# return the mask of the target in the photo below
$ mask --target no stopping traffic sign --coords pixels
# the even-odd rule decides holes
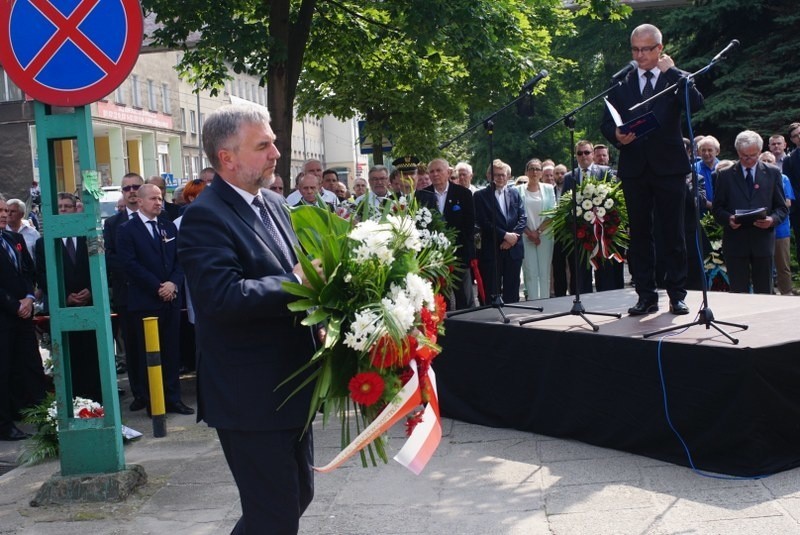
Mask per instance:
[[[138,59],[142,41],[143,23],[141,8],[137,0],[0,0],[0,62],[13,81],[28,95],[45,103],[62,106],[81,106],[97,101],[113,92],[126,78]]]

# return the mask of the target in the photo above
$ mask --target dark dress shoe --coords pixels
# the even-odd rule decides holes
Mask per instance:
[[[133,412],[141,410],[147,407],[147,402],[143,399],[139,398],[135,398],[129,407],[129,410]]]
[[[690,313],[688,306],[681,300],[670,301],[669,309],[672,314],[677,315],[684,315]]]
[[[634,316],[644,315],[656,312],[658,311],[658,304],[657,300],[651,300],[639,299],[639,301],[632,307],[628,309],[629,315]]]
[[[190,415],[195,413],[194,409],[186,405],[181,401],[171,403],[167,403],[165,408],[167,413],[174,413],[186,415]]]
[[[15,441],[24,440],[32,436],[22,431],[12,424],[9,429],[5,432],[0,434],[0,440],[5,441]]]

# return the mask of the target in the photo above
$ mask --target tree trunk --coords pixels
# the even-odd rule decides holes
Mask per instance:
[[[272,118],[272,128],[276,136],[276,146],[282,155],[277,164],[277,171],[284,181],[284,191],[288,192],[293,188],[293,178],[291,174],[291,151],[294,111],[293,107],[297,86],[302,68],[303,59],[308,40],[316,0],[303,0],[296,20],[293,24],[290,19],[290,0],[262,0],[270,8],[269,37],[273,42],[267,74],[268,107]]]

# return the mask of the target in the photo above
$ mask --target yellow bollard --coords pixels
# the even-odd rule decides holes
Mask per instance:
[[[154,438],[166,437],[166,424],[164,392],[162,370],[160,355],[160,344],[157,317],[143,317],[147,365],[151,415],[153,423]]]

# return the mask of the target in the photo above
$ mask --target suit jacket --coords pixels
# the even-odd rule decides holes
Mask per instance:
[[[180,206],[171,202],[164,201],[163,204],[162,212],[159,216],[159,219],[168,219],[169,221],[173,221],[181,215],[181,211]]]
[[[456,231],[459,248],[457,254],[462,262],[467,265],[475,256],[474,234],[476,218],[472,191],[462,186],[451,182],[448,186],[444,209],[442,215],[446,223]],[[438,210],[438,202],[433,184],[423,190],[433,195],[434,208]]]
[[[774,255],[775,229],[788,215],[782,184],[781,171],[775,166],[758,162],[754,178],[755,188],[751,196],[745,181],[741,164],[737,162],[734,166],[719,173],[715,184],[716,188],[712,211],[716,221],[723,227],[723,254],[734,257],[741,256],[771,257]],[[773,226],[768,229],[761,229],[747,223],[734,230],[729,225],[730,216],[738,209],[751,209],[766,207],[768,216],[772,216],[774,220]]]
[[[503,240],[507,232],[518,233],[521,237],[527,224],[526,212],[518,189],[508,184],[505,189],[506,201],[506,215],[504,216],[501,210],[493,188],[487,187],[475,193],[474,197],[476,221],[481,233],[481,255],[483,259],[488,261],[492,259],[497,251],[492,247],[493,241],[493,234],[495,230],[492,221],[496,221],[496,236],[498,247]],[[509,251],[511,258],[520,261],[524,256],[524,249],[522,237],[516,243]]]
[[[180,307],[181,299],[175,299],[169,302],[162,301],[158,294],[158,289],[163,282],[172,281],[180,293],[183,286],[184,275],[177,258],[177,230],[173,222],[158,218],[158,228],[162,237],[158,244],[154,240],[150,230],[138,215],[137,216],[121,224],[117,230],[116,253],[127,276],[128,292],[127,306],[129,311],[156,311],[166,308]]]
[[[0,252],[0,309],[2,313],[0,317],[5,324],[9,319],[15,319],[20,305],[19,301],[29,295],[33,295],[35,274],[33,261],[29,253],[22,235],[8,230],[1,230],[0,239],[5,239],[12,247],[16,256],[18,268],[14,264],[4,248]],[[2,352],[8,352],[8,348],[2,348]]]
[[[670,92],[653,101],[651,110],[654,114],[660,126],[648,134],[626,145],[620,144],[615,135],[616,125],[608,110],[605,108],[601,128],[604,137],[620,151],[618,174],[619,178],[632,178],[642,175],[647,167],[657,176],[683,175],[690,172],[690,163],[683,143],[681,129],[681,111],[684,107],[684,91],[680,90],[677,95]],[[622,84],[614,88],[608,95],[608,100],[619,112],[624,123],[644,113],[644,107],[629,112],[629,108],[643,100],[639,86],[638,69],[634,69],[625,78]],[[656,93],[679,80],[685,73],[673,67],[660,74],[654,88]],[[703,97],[691,83],[689,95],[691,109],[695,111],[703,105]]]
[[[608,166],[604,166],[595,164],[591,164],[588,170],[591,177],[599,180],[606,179],[606,180],[615,178],[613,170]],[[575,168],[575,169],[565,174],[562,195],[566,194],[572,190],[576,183],[576,177],[579,184],[581,180],[581,173],[579,168]]]
[[[789,178],[793,191],[796,192],[800,191],[800,148],[795,148],[789,156],[785,157],[783,161],[782,172]],[[792,207],[792,211],[797,211],[796,203],[793,203]]]
[[[117,252],[116,241],[118,228],[129,220],[127,210],[117,213],[105,220],[103,230],[103,235],[105,247],[105,259],[107,267],[108,276],[110,281],[112,304],[115,307],[127,307],[127,296],[128,292],[127,277],[125,270]]]
[[[62,240],[57,240],[55,248],[56,254],[60,254],[62,262],[65,294],[75,293],[85,289],[91,290],[91,281],[87,240],[82,236],[76,238],[75,262],[72,261]],[[36,278],[38,287],[43,290],[48,296],[57,294],[57,290],[53,288],[48,288],[43,238],[39,238],[36,244]]]
[[[287,429],[305,426],[312,390],[307,386],[278,408],[307,375],[303,375],[276,390],[277,386],[309,360],[315,348],[312,329],[300,325],[302,317],[290,312],[286,305],[295,298],[282,289],[282,282],[296,282],[291,265],[281,259],[280,251],[256,213],[233,188],[217,175],[213,181],[185,212],[178,241],[179,258],[185,270],[196,314],[196,336],[198,356],[198,418],[217,428],[249,431]],[[281,196],[263,188],[261,194],[279,232],[292,244],[297,243]]]

